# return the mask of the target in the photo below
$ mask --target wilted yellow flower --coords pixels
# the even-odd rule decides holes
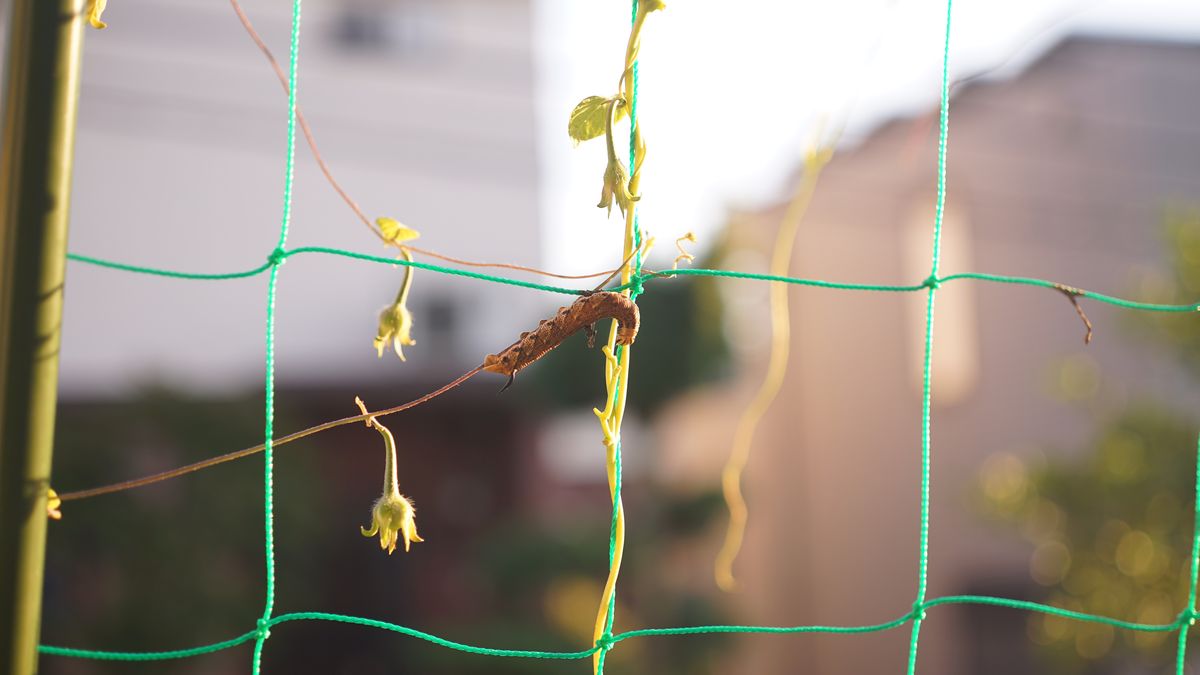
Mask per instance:
[[[402,362],[406,360],[401,347],[416,344],[411,335],[413,317],[406,304],[412,280],[413,267],[406,265],[404,279],[394,302],[380,313],[378,330],[374,344],[380,359],[390,342],[395,352]],[[412,262],[412,257],[408,250],[401,246],[401,254],[406,261]]]
[[[616,153],[614,138],[614,127],[617,116],[617,110],[624,106],[624,100],[617,98],[609,101],[609,115],[606,127],[607,153],[607,161],[599,208],[606,208],[610,215],[614,200],[623,216],[633,202],[639,199],[629,192],[629,176],[626,168]]]
[[[411,542],[420,542],[424,540],[417,534],[414,517],[415,511],[411,501],[393,489],[390,493],[385,493],[375,504],[372,511],[373,517],[370,529],[360,528],[361,533],[369,538],[379,534],[381,549],[387,550],[389,554],[393,553],[401,535],[403,536],[405,552],[409,551]]]
[[[61,520],[62,516],[60,509],[62,502],[54,489],[50,488],[48,491],[48,499],[46,508],[48,517],[55,520]]]
[[[360,527],[362,535],[368,537],[379,536],[381,549],[387,550],[389,554],[393,553],[401,535],[403,536],[405,552],[409,551],[411,543],[424,541],[417,533],[414,516],[415,510],[411,501],[399,492],[395,441],[390,431],[382,425],[372,416],[367,419],[367,425],[375,428],[383,437],[385,444],[385,471],[382,496],[373,504],[371,529]],[[356,398],[356,402],[363,414],[367,414],[365,405],[361,400]]]
[[[107,24],[101,20],[101,16],[106,7],[107,0],[88,0],[86,11],[88,20],[92,27],[98,29],[102,29],[106,28]]]
[[[374,344],[381,359],[390,341],[395,352],[402,362],[406,360],[402,350],[403,345],[416,345],[411,336],[412,322],[412,315],[405,305],[403,298],[398,298],[396,302],[383,310],[379,317],[379,329]]]
[[[610,215],[614,200],[624,216],[630,205],[638,199],[630,194],[628,187],[628,176],[626,168],[619,158],[611,157],[606,168],[600,201],[597,206],[606,209]]]

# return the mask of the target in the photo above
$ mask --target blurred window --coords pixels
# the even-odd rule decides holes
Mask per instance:
[[[952,404],[960,401],[974,390],[979,377],[979,345],[976,286],[969,283],[952,283],[941,286],[937,293],[934,329],[932,375],[933,403],[938,404]],[[934,214],[934,196],[923,191],[913,204],[904,229],[904,270],[906,282],[920,283],[930,275],[932,257]],[[948,198],[943,220],[939,278],[955,272],[974,271],[971,232],[965,211],[952,199]],[[909,294],[910,370],[918,392],[922,389],[923,377],[926,292]]]
[[[339,15],[334,24],[334,39],[339,46],[348,51],[410,55],[426,52],[434,48],[439,41],[441,13],[436,5],[426,0],[398,0],[391,2],[347,2],[339,11]]]

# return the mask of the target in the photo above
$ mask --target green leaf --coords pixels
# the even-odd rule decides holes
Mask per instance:
[[[609,105],[613,99],[599,96],[591,96],[582,100],[571,113],[568,125],[568,132],[571,138],[577,143],[599,137],[605,133],[609,111]],[[626,115],[626,106],[622,105],[617,107],[616,121],[620,121]]]

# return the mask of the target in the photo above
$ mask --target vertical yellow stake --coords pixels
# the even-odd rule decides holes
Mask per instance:
[[[57,396],[58,361],[69,208],[84,23],[82,0],[17,0],[9,6],[3,114],[0,118],[0,309],[0,673],[30,675],[37,671],[48,501]]]

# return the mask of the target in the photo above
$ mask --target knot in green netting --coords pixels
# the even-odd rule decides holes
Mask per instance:
[[[287,256],[287,251],[282,246],[278,246],[270,253],[267,259],[269,264],[272,266],[277,266],[282,264],[285,260]]]
[[[936,289],[940,288],[941,281],[936,274],[932,274],[927,278],[923,281],[922,286],[926,288]]]
[[[605,652],[611,649],[615,643],[614,637],[611,632],[604,632],[596,641],[595,645],[597,650]]]
[[[909,619],[915,621],[923,621],[926,617],[926,607],[924,603],[918,601],[913,603],[911,611],[908,616]]]
[[[643,280],[644,282],[645,275],[637,274],[632,276],[628,286],[631,297],[635,298],[641,295],[644,291]]]
[[[259,640],[267,640],[270,636],[270,627],[271,623],[269,619],[261,618],[256,621],[255,637]]]
[[[1180,614],[1178,621],[1179,624],[1188,626],[1195,625],[1197,619],[1200,615],[1193,607],[1187,607]]]

